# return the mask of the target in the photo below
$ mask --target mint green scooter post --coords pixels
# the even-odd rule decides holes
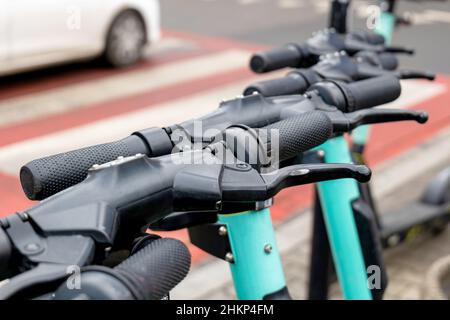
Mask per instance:
[[[366,269],[352,207],[352,202],[360,197],[358,186],[356,181],[352,179],[343,179],[341,180],[333,180],[321,182],[317,184],[317,188],[322,209],[335,267],[340,285],[345,299],[354,300],[371,300],[372,296],[368,285],[368,281]],[[347,143],[343,136],[339,136],[328,141],[316,149],[324,151],[324,160],[328,163],[352,163],[351,157]]]
[[[272,294],[278,292],[286,287],[285,279],[280,257],[276,241],[269,208],[260,210],[250,211],[228,215],[219,215],[219,222],[226,225],[232,251],[233,255],[229,263],[238,300],[261,300]]]
[[[388,11],[382,11],[377,21],[375,28],[375,32],[379,33],[385,38],[386,44],[391,44],[392,40],[393,33],[395,29],[395,23],[396,19],[394,14]],[[370,131],[370,127],[367,125],[356,128],[352,133],[352,138],[354,143],[358,145],[364,146],[368,139]]]

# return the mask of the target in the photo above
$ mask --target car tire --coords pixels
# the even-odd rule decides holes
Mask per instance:
[[[115,67],[124,67],[132,65],[139,61],[142,57],[146,42],[146,28],[144,22],[138,13],[134,11],[128,10],[119,14],[112,23],[107,36],[104,57],[109,64]]]

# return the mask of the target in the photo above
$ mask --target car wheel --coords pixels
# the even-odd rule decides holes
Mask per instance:
[[[124,11],[117,16],[114,20],[109,31],[106,42],[105,55],[106,61],[114,67],[123,67],[131,65],[140,60],[142,56],[146,41],[146,29],[143,21],[137,13],[133,11]]]

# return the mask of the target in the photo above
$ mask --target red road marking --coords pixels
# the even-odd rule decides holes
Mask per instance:
[[[37,203],[31,201],[26,198],[22,190],[18,177],[5,174],[0,172],[0,217],[8,215],[12,213],[20,211],[30,207]]]
[[[48,116],[42,119],[36,119],[0,128],[0,147],[39,136],[69,129],[75,127],[140,109],[148,107],[196,93],[244,79],[255,76],[245,68],[234,70],[216,74],[196,80],[191,80],[169,86],[159,89],[100,103],[59,114]]]
[[[421,143],[435,134],[442,129],[450,125],[450,77],[446,76],[439,76],[436,82],[440,83],[446,87],[446,91],[442,94],[436,96],[419,104],[413,105],[410,109],[427,111],[429,114],[429,121],[425,124],[421,125],[411,121],[376,125],[373,128],[367,150],[366,156],[370,165],[375,165],[400,153],[405,150]]]

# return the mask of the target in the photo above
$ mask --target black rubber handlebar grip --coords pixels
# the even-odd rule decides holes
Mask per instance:
[[[333,132],[333,125],[330,119],[325,113],[318,111],[312,111],[274,123],[263,128],[264,129],[269,130],[273,129],[278,131],[279,142],[278,140],[279,160],[282,161],[291,158],[299,154],[315,147],[327,141],[331,136]],[[274,150],[274,142],[272,138],[271,145]]]
[[[348,84],[341,82],[329,80],[316,83],[309,88],[310,91],[316,91],[325,103],[332,105],[344,112],[351,112],[362,109],[378,106],[392,101],[398,98],[401,93],[401,87],[399,79],[393,75],[384,75],[377,77],[359,81]]]
[[[301,59],[303,59],[301,49],[297,45],[293,44],[287,44],[284,46],[275,48],[255,54],[251,57],[250,64],[250,69],[257,73],[262,73],[271,71],[287,67],[296,67],[300,66]]]
[[[340,86],[344,93],[347,104],[347,112],[352,112],[358,110],[377,106],[394,101],[401,95],[401,85],[399,79],[393,75],[383,75],[383,76],[346,84],[341,83]]]
[[[20,171],[20,179],[23,190],[28,198],[32,200],[42,200],[65,189],[83,181],[86,177],[89,169],[95,164],[103,164],[115,160],[121,156],[132,156],[140,153],[147,154],[148,148],[142,139],[135,135],[132,135],[124,139],[114,142],[92,146],[76,150],[58,154],[31,161],[22,167]]]
[[[292,72],[284,77],[258,82],[253,84],[247,87],[244,91],[244,95],[250,95],[257,92],[266,97],[286,95],[295,94],[302,94],[307,90],[309,86],[305,79],[301,76]]]
[[[141,249],[114,268],[114,272],[118,273],[121,277],[126,279],[128,286],[140,300],[160,300],[165,296],[179,283],[185,278],[189,271],[191,263],[191,256],[186,246],[179,240],[168,238],[162,238],[153,241]]]

